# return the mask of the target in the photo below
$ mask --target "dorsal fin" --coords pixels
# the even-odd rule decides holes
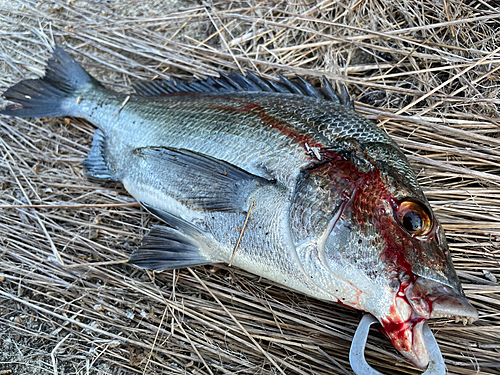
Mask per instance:
[[[257,76],[254,72],[247,70],[246,77],[234,71],[230,75],[221,74],[219,78],[210,78],[194,81],[189,83],[180,81],[174,78],[170,80],[159,80],[146,82],[142,81],[134,83],[133,86],[137,94],[141,96],[149,96],[166,95],[174,93],[189,92],[205,93],[212,92],[220,93],[231,92],[266,92],[289,93],[331,101],[336,103],[353,107],[353,103],[350,98],[344,84],[340,85],[340,92],[336,93],[332,86],[323,75],[322,80],[322,88],[316,88],[303,78],[297,75],[297,79],[290,80],[278,73],[279,80],[276,81]]]

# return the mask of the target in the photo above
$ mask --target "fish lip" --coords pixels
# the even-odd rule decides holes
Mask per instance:
[[[413,350],[407,351],[405,357],[413,364],[420,369],[424,369],[428,366],[429,362],[429,352],[424,337],[423,330],[423,326],[426,320],[418,320],[413,327],[412,332],[412,338],[413,344],[412,348],[416,348]]]
[[[472,323],[478,319],[478,312],[470,303],[465,296],[455,290],[451,287],[430,279],[422,277],[418,277],[406,290],[406,296],[414,311],[426,319],[435,318],[448,318],[455,319],[456,322],[462,321],[464,325]]]
[[[474,322],[478,317],[477,311],[464,296],[451,287],[430,279],[418,277],[406,286],[404,291],[400,290],[396,295],[395,302],[390,308],[390,313],[381,319],[384,332],[399,352],[408,360],[418,368],[425,369],[429,362],[429,354],[424,337],[423,328],[424,324],[428,319],[444,317],[453,319],[457,322],[461,321],[465,324]]]
[[[404,315],[398,315],[393,312],[384,318],[380,319],[384,333],[392,343],[397,350],[410,362],[419,369],[424,369],[428,366],[429,360],[429,354],[423,333],[423,326],[426,320],[417,314],[412,312],[404,321]]]

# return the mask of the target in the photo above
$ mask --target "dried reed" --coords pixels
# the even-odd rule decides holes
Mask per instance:
[[[245,2],[144,1],[122,0],[113,2],[0,0],[0,91],[23,78],[41,76],[50,46],[59,42],[97,78],[114,90],[129,92],[131,81],[173,77],[184,78],[217,76],[219,71],[253,69],[266,76],[301,74],[316,83],[321,75],[346,83],[359,111],[382,126],[403,148],[448,236],[455,264],[467,295],[480,312],[480,321],[466,328],[443,320],[430,323],[451,374],[500,374],[500,285],[494,280],[500,278],[500,118],[499,114],[500,14],[497,1],[418,0],[414,1],[365,0],[308,2],[249,1]],[[230,374],[349,374],[348,349],[360,315],[355,311],[308,298],[244,272],[224,265],[152,274],[123,263],[155,220],[138,206],[119,184],[90,182],[83,176],[81,163],[89,148],[94,127],[77,119],[24,120],[0,118],[0,333],[3,343],[0,366],[1,374]],[[368,360],[386,374],[417,374],[379,333],[371,333],[367,353]]]

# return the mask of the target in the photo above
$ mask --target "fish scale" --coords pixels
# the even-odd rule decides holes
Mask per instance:
[[[171,109],[161,112],[160,104],[167,108],[179,102],[165,99],[162,103],[144,104],[144,98],[132,98],[120,112],[116,121],[111,121],[113,111],[109,111],[103,116],[90,119],[93,123],[101,127],[104,132],[120,131],[120,141],[115,139],[116,149],[109,152],[122,155],[127,148],[132,149],[139,147],[160,145],[184,148],[216,157],[245,169],[257,175],[286,180],[289,176],[283,171],[285,168],[297,171],[302,166],[308,163],[309,159],[299,144],[294,144],[293,140],[270,127],[259,127],[261,120],[251,113],[246,113],[235,128],[233,112],[213,107],[228,103],[224,98],[217,100],[212,99],[207,102],[207,98],[190,97],[187,101]],[[246,141],[246,137],[251,133],[262,146],[257,149]],[[112,168],[118,172],[129,164],[121,158]],[[118,100],[112,103],[117,112],[122,100]],[[200,116],[206,126],[199,129]],[[199,132],[200,137],[192,138],[192,132]],[[155,122],[146,122],[143,118],[152,118]],[[200,113],[191,109],[201,107]],[[83,110],[79,113],[83,117],[87,111]],[[141,133],[137,132],[136,124],[140,127]],[[289,164],[292,159],[295,163]]]
[[[104,98],[84,97],[80,104],[67,109],[74,112],[75,116],[87,118],[105,132],[116,132],[121,138],[110,137],[112,143],[117,145],[116,150],[110,150],[111,154],[123,154],[126,147],[131,149],[148,145],[167,145],[189,149],[225,160],[258,175],[274,178],[294,184],[293,176],[315,159],[304,152],[304,143],[324,149],[337,148],[345,141],[358,136],[358,141],[380,142],[393,145],[392,141],[381,131],[374,131],[373,125],[361,117],[354,128],[346,113],[347,107],[311,98],[299,98],[292,94],[287,94],[288,106],[282,106],[282,99],[275,93],[259,93],[259,96],[250,93],[234,94],[229,101],[226,94],[204,94],[189,96],[162,97],[158,99],[132,97],[123,108],[119,110],[127,95],[114,95],[103,100],[106,111],[95,111]],[[259,150],[245,140],[251,136],[259,146]],[[244,110],[250,101],[253,105],[252,110]],[[118,173],[124,167],[111,165]],[[199,134],[195,139],[191,136],[194,131]],[[236,127],[234,114],[238,114]],[[155,119],[149,123],[144,119]]]
[[[466,299],[453,266],[443,230],[433,213],[404,154],[382,130],[355,112],[344,88],[339,98],[325,79],[323,88],[316,89],[302,79],[292,82],[281,76],[278,83],[260,78],[251,72],[246,77],[236,74],[190,83],[171,81],[142,82],[136,86],[139,95],[124,95],[106,89],[90,76],[61,48],[56,47],[43,78],[19,82],[2,95],[15,103],[0,111],[4,115],[26,117],[72,116],[85,118],[97,127],[89,154],[84,162],[87,176],[94,179],[119,181],[152,214],[165,224],[152,227],[128,261],[142,268],[164,270],[218,263],[229,263],[316,298],[343,304],[372,314],[382,325],[382,330],[404,357],[418,367],[425,368],[430,360],[423,336],[424,321],[443,316],[470,323],[478,318],[477,311]]]

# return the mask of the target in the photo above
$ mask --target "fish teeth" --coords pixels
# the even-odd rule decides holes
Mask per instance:
[[[468,324],[472,324],[475,320],[471,317],[460,316],[444,313],[438,312],[434,312],[431,314],[431,318],[441,318],[454,319],[455,323],[462,322],[464,326]]]

